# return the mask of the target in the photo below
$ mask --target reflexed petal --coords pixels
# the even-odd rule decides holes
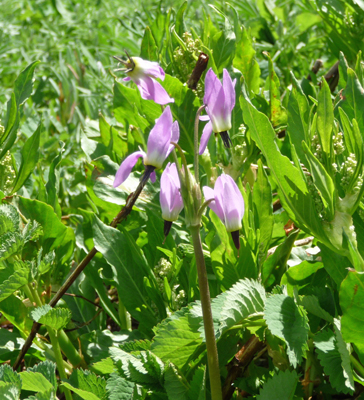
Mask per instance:
[[[235,87],[234,89],[235,84],[233,83],[229,74],[227,70],[225,68],[223,71],[223,85],[225,96],[225,107],[227,112],[231,113],[235,105]]]
[[[156,174],[155,169],[150,175],[150,179],[152,183],[155,183],[156,179]]]
[[[201,156],[204,152],[207,146],[209,140],[212,133],[212,126],[211,122],[208,122],[205,126],[202,133],[200,141],[199,153]]]
[[[215,73],[213,71],[211,67],[206,74],[205,81],[205,91],[204,98],[203,100],[205,105],[209,106],[211,103],[215,103],[215,100],[218,92],[222,89],[222,85],[220,81],[217,77]]]
[[[200,117],[199,115],[199,120],[202,121],[209,121],[210,119],[211,118],[207,115],[201,115]]]
[[[220,90],[213,95],[215,96],[211,96],[211,100],[207,107],[207,111],[213,126],[213,131],[216,133],[227,130],[231,128],[225,121],[226,116],[225,107],[225,95],[223,87],[221,86]]]
[[[163,112],[161,116],[156,120],[156,124],[150,132],[147,144],[147,155],[145,161],[145,165],[152,165],[157,168],[161,168],[169,150],[172,133],[171,131],[172,129],[173,118],[169,105]]]
[[[174,102],[174,99],[170,98],[166,90],[162,87],[160,83],[150,77],[146,75],[134,80],[138,87],[140,91],[142,98],[146,100],[153,100],[155,103],[163,105]]]
[[[180,135],[180,133],[178,121],[174,121],[174,122],[172,125],[172,133],[170,142],[178,143]],[[167,158],[174,148],[174,145],[170,144],[168,150],[168,151],[166,156]]]
[[[136,65],[136,71],[140,70],[144,73],[151,76],[162,80],[163,81],[165,77],[165,74],[163,68],[159,66],[160,65],[156,62],[145,60],[139,57],[134,57],[132,58]]]
[[[203,190],[205,201],[212,199],[216,199],[215,198],[214,190],[211,188],[207,186],[205,186],[204,185]]]
[[[225,225],[225,216],[223,206],[223,201],[224,201],[223,197],[224,185],[224,181],[223,177],[226,175],[224,174],[217,178],[214,189],[216,205],[217,209],[217,214]]]
[[[121,164],[115,176],[115,179],[113,185],[115,187],[117,187],[123,183],[127,178],[130,175],[131,171],[140,157],[144,157],[146,156],[145,152],[141,151],[137,151],[128,156]]]
[[[128,77],[124,77],[123,80],[124,81],[130,81],[131,79],[131,77],[127,76]]]
[[[160,200],[162,212],[162,219],[169,221],[173,221],[177,219],[179,214],[183,207],[183,203],[181,194],[179,190],[179,180],[175,175],[177,172],[176,167],[174,163],[171,165],[168,163],[162,175],[161,180]]]

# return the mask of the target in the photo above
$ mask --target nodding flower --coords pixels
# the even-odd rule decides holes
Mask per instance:
[[[184,207],[182,197],[180,190],[181,187],[177,169],[175,163],[168,163],[162,174],[161,178],[160,187],[160,203],[162,211],[162,217],[164,220],[164,233],[165,237],[168,235],[172,225],[172,222],[177,220],[180,213]]]
[[[206,186],[203,189],[204,196],[206,201],[212,199],[214,200],[209,205],[209,206],[221,220],[226,227],[227,231],[231,233],[234,243],[237,249],[240,249],[239,230],[243,227],[241,222],[244,214],[245,207],[242,195],[234,180],[229,175],[223,174],[217,178],[214,189]]]
[[[204,127],[200,142],[199,155],[203,154],[207,146],[208,141],[212,133],[219,133],[224,143],[225,147],[229,148],[231,144],[231,140],[228,131],[232,128],[231,119],[231,114],[235,104],[235,86],[236,80],[232,81],[230,76],[226,69],[223,70],[223,82],[222,84],[211,68],[210,68],[206,75],[205,82],[205,87],[204,102],[207,115],[200,117],[200,120],[209,121]]]
[[[143,99],[148,100],[152,100],[156,103],[162,105],[174,102],[174,99],[171,98],[163,87],[153,78],[164,80],[165,76],[164,70],[160,67],[158,63],[145,60],[139,57],[130,57],[127,53],[128,61],[125,61],[119,57],[114,56],[115,59],[126,67],[117,69],[114,71],[122,71],[126,73],[127,77],[123,78],[124,81],[128,81],[132,80],[137,86]]]
[[[122,184],[128,177],[139,158],[143,158],[143,163],[151,173],[150,176],[152,182],[155,182],[155,169],[161,168],[165,160],[170,154],[174,147],[171,142],[177,143],[179,139],[179,126],[177,121],[173,122],[172,114],[169,106],[167,106],[160,117],[156,121],[155,125],[149,135],[147,145],[147,152],[140,150],[129,155],[121,164],[116,174],[113,186],[116,187]]]

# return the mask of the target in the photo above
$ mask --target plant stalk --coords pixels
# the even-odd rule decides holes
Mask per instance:
[[[195,179],[197,184],[199,184],[199,151],[198,138],[199,118],[202,111],[205,107],[205,105],[201,105],[203,106],[200,106],[196,113],[196,115],[194,125],[194,165]]]
[[[216,341],[214,330],[210,296],[208,282],[207,274],[200,236],[200,226],[190,226],[191,233],[195,256],[198,275],[199,286],[201,301],[206,342],[208,366],[210,382],[211,396],[211,400],[222,400],[222,391],[220,374],[218,356]]]

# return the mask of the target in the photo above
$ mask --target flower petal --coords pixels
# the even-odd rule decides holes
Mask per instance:
[[[237,81],[232,82],[231,78],[227,70],[225,68],[223,71],[223,86],[225,97],[225,108],[227,113],[228,111],[231,115],[231,113],[235,105],[235,96],[236,98],[235,91],[235,82]]]
[[[156,179],[156,174],[155,169],[150,175],[150,179],[152,183],[155,183]]]
[[[134,81],[138,87],[140,91],[142,98],[146,100],[153,100],[155,103],[163,105],[174,102],[174,99],[170,98],[166,90],[162,87],[160,83],[155,80],[147,75],[134,79]]]
[[[202,155],[204,152],[207,146],[209,140],[212,133],[212,126],[211,122],[208,122],[205,126],[203,130],[203,132],[201,136],[200,143],[199,151],[199,155]]]
[[[165,159],[166,159],[169,150],[172,133],[172,129],[173,119],[171,111],[168,105],[161,115],[156,121],[155,125],[151,131],[148,138],[147,147],[147,155],[145,161],[145,165],[152,165],[157,168],[161,168]]]
[[[204,186],[203,188],[204,198],[205,196],[205,201],[212,199],[215,199],[215,200],[209,203],[209,206],[222,221],[223,223],[224,221],[224,215],[222,211],[221,207],[219,207],[216,201],[215,194],[215,191],[209,187],[208,186]]]
[[[156,62],[145,60],[139,57],[132,57],[132,58],[136,65],[136,72],[142,72],[148,75],[162,80],[163,81],[165,77],[165,74],[163,68],[159,66],[160,65]]]
[[[222,89],[222,85],[220,81],[217,77],[215,73],[213,71],[211,67],[206,74],[205,81],[205,91],[204,98],[203,100],[205,105],[209,105],[216,102],[215,101],[218,92]]]
[[[113,185],[115,187],[117,187],[123,183],[127,178],[130,175],[131,171],[140,157],[144,157],[146,156],[145,152],[141,151],[137,151],[129,155],[121,164],[115,176],[115,179]]]
[[[173,163],[172,165],[168,164],[163,172],[161,179],[160,201],[162,212],[162,219],[169,221],[173,221],[177,219],[179,214],[183,207],[183,202],[181,194],[179,190],[179,178],[175,176],[177,173],[176,165]]]
[[[171,142],[178,143],[180,135],[180,133],[178,121],[174,121],[174,122],[172,125],[172,129]],[[174,145],[170,144],[168,150],[168,151],[166,156],[167,158],[174,148]]]
[[[130,81],[131,79],[131,77],[127,76],[128,77],[124,77],[123,80],[124,81]]]
[[[223,190],[222,194],[223,202],[222,204],[224,212],[225,220],[225,225],[228,232],[232,232],[241,229],[242,226],[241,221],[244,211],[244,203],[242,195],[239,189],[233,179],[228,175],[223,174],[220,178],[223,183]]]
[[[207,115],[203,115],[199,117],[199,120],[202,121],[209,121],[210,119],[211,118]]]

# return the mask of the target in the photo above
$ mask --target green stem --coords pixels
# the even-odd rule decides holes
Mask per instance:
[[[123,330],[127,330],[131,331],[131,320],[126,309],[119,296],[119,308],[118,308],[120,324],[120,329]]]
[[[194,128],[194,166],[195,178],[197,185],[199,182],[199,151],[198,138],[199,118],[202,111],[205,107],[203,104],[197,111],[195,119]]]
[[[362,364],[352,355],[350,355],[350,360],[356,370],[359,372],[362,377],[364,377],[364,368]]]
[[[314,351],[313,346],[313,341],[311,338],[308,342],[309,349],[306,353],[305,374],[305,381],[308,381],[309,383],[306,382],[305,391],[305,399],[307,400],[311,398],[312,397],[313,389],[313,382],[315,375],[315,370],[313,362],[314,358],[313,351]]]
[[[58,372],[61,379],[61,380],[65,381],[67,378],[66,372],[65,372],[63,364],[63,359],[61,351],[59,344],[58,339],[55,332],[52,328],[47,327],[47,328],[51,342],[55,355]],[[60,390],[62,390],[67,400],[73,400],[70,390],[64,387]]]
[[[82,356],[77,350],[63,329],[60,329],[57,335],[59,344],[63,352],[73,367],[77,368],[81,367],[85,369],[89,368],[88,367],[85,361]]]
[[[220,374],[217,349],[212,316],[211,303],[208,282],[207,274],[200,236],[200,226],[190,226],[191,233],[196,261],[201,301],[206,341],[207,355],[211,393],[211,400],[222,400],[222,391]]]

